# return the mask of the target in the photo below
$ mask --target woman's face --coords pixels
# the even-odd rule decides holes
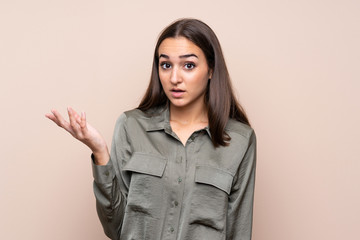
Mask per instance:
[[[170,101],[172,107],[178,107],[182,108],[187,107],[203,107],[208,80],[211,76],[211,71],[208,66],[205,55],[201,49],[189,40],[183,37],[179,37],[175,38],[167,38],[161,43],[158,50],[159,58],[159,77],[163,88],[166,95]]]

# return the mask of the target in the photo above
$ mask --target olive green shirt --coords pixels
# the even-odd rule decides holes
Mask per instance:
[[[231,138],[229,146],[214,148],[210,136],[210,132],[207,127],[193,133],[184,146],[171,128],[169,120],[169,109],[165,108],[150,116],[137,109],[126,112],[119,117],[116,123],[112,144],[110,161],[104,166],[98,166],[93,163],[94,189],[97,205],[97,212],[106,234],[110,239],[133,240],[145,239],[150,240],[170,239],[179,240],[215,240],[230,239],[251,240],[256,156],[256,138],[253,130],[248,126],[232,119],[229,120],[225,130]]]

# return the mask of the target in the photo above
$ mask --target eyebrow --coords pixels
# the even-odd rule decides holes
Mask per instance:
[[[183,58],[194,57],[198,58],[198,56],[194,54],[187,54],[183,55],[180,55],[179,58]],[[164,58],[169,59],[170,57],[168,55],[164,54],[160,54],[159,58],[163,57]]]

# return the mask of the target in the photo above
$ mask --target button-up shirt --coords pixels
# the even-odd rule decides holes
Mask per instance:
[[[145,239],[152,240],[166,239],[183,240],[194,240],[198,239],[215,240],[232,239],[251,240],[256,156],[256,139],[253,129],[248,126],[230,118],[224,130],[231,138],[228,146],[222,146],[215,148],[212,143],[208,127],[194,132],[189,138],[184,146],[177,136],[172,130],[170,124],[168,107],[154,111],[150,116],[137,109],[123,113],[117,120],[114,132],[109,162],[103,166],[93,165],[94,189],[97,205],[97,212],[106,234],[110,239],[133,240]]]

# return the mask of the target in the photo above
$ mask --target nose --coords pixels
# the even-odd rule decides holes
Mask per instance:
[[[182,80],[181,75],[178,69],[174,67],[171,72],[170,81],[171,83],[175,85],[181,82]]]

